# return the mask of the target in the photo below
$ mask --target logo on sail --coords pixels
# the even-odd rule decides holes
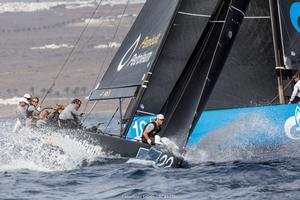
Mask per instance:
[[[285,121],[284,129],[287,136],[289,138],[293,140],[300,140],[300,109],[297,105],[295,112],[295,115],[287,119],[286,123]]]
[[[125,66],[136,66],[136,65],[145,63],[149,62],[151,57],[152,57],[153,52],[151,50],[150,52],[136,53],[137,49],[145,49],[150,47],[158,43],[160,39],[161,35],[160,33],[152,37],[146,36],[140,45],[141,35],[141,33],[135,41],[126,52],[122,58],[117,68],[117,70],[118,72],[122,70]]]
[[[147,48],[154,45],[158,43],[161,36],[160,32],[159,34],[155,35],[157,36],[150,37],[146,36],[142,43],[141,42],[140,48],[145,49],[143,48]]]
[[[299,21],[300,17],[300,2],[296,2],[292,4],[290,10],[290,15],[291,21],[293,25],[293,26],[296,30],[296,31],[300,33],[300,25]]]

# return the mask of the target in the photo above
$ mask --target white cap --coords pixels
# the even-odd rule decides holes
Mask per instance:
[[[25,93],[23,97],[27,99],[31,99],[31,95],[27,93],[26,94]]]
[[[157,115],[157,119],[165,120],[163,119],[165,119],[164,116],[165,115],[159,114]]]
[[[19,99],[19,103],[22,102],[27,103],[25,104],[29,104],[28,100],[24,97],[22,97]]]

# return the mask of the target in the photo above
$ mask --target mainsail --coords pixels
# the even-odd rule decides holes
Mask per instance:
[[[142,84],[148,72],[150,72],[165,41],[166,36],[177,12],[178,7],[180,3],[180,0],[148,0],[144,6],[132,27],[112,61],[109,67],[98,86],[90,96],[90,100],[110,99],[135,96],[137,90]]]
[[[277,0],[278,4],[280,27],[281,33],[284,58],[284,62],[286,69],[299,69],[300,67],[300,1],[290,0]]]
[[[272,32],[270,13],[269,2],[268,0],[251,0],[249,6],[247,13],[235,42],[224,67],[206,107],[207,110],[214,109],[220,109],[241,107],[263,105],[269,105],[277,94],[277,90],[275,57],[274,56]]]

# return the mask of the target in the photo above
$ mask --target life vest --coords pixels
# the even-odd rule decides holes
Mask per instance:
[[[148,134],[149,138],[153,141],[154,141],[155,134],[156,135],[160,132],[161,128],[162,127],[157,126],[156,122],[151,122],[149,123],[144,127],[143,131],[144,133],[144,131],[149,124],[153,124],[154,125],[154,129],[150,132]],[[143,134],[142,135],[142,141],[147,143],[147,141]]]

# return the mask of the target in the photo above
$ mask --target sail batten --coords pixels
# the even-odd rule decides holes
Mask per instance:
[[[210,15],[200,14],[195,13],[191,13],[180,11],[181,12],[177,12],[180,14],[189,16],[198,17],[210,18]]]

